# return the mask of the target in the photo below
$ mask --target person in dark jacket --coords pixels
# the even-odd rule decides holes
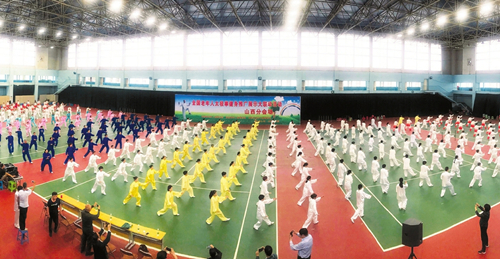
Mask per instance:
[[[94,231],[93,238],[92,236],[93,241],[94,259],[108,259],[108,254],[106,249],[107,245],[110,241],[111,235],[111,224],[108,223],[106,227],[107,231],[106,237],[104,241],[101,238],[105,230],[101,229],[99,233],[95,232]]]
[[[85,209],[81,212],[82,226],[82,231],[83,233],[81,237],[81,253],[85,252],[86,256],[88,256],[92,255],[91,250],[93,231],[93,220],[97,220],[99,218],[100,212],[100,207],[96,202],[92,207],[89,203],[85,205]],[[96,215],[90,213],[93,207],[97,207],[98,211]]]
[[[475,205],[475,212],[478,217],[480,217],[480,223],[479,221],[481,234],[482,248],[478,253],[481,254],[486,254],[486,247],[489,247],[487,231],[488,227],[488,223],[490,216],[490,211],[491,207],[489,204],[485,204],[484,207],[480,206],[477,202]],[[483,212],[481,213],[477,212],[479,208]]]
[[[208,246],[210,247],[209,252],[210,257],[207,259],[221,259],[222,257],[222,252],[220,252],[217,248],[212,245]]]

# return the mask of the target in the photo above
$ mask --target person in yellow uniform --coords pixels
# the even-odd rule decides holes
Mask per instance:
[[[180,154],[179,148],[177,147],[176,147],[174,152],[173,155],[173,163],[171,167],[172,168],[174,168],[176,164],[178,164],[183,168],[185,167],[182,162],[179,158]]]
[[[202,164],[200,159],[197,159],[195,166],[195,169],[193,175],[191,176],[190,183],[193,183],[199,176],[201,183],[206,183],[204,177],[203,173],[202,172],[204,168],[204,164],[203,163]]]
[[[223,126],[222,128],[223,122],[219,120],[216,124],[216,130],[218,135],[220,135],[223,128]]]
[[[213,170],[210,165],[210,159],[209,154],[205,148],[204,151],[204,152],[202,156],[201,163],[203,164],[204,168],[207,168],[207,171],[213,171]]]
[[[233,135],[237,135],[237,125],[235,121],[233,121],[233,123],[231,125],[232,133]]]
[[[241,184],[238,180],[236,175],[239,169],[238,170],[238,166],[233,166],[234,162],[232,161],[230,164],[229,174],[227,178],[228,185],[228,189],[233,183],[237,186],[241,186]],[[222,193],[222,188],[221,191]],[[221,185],[222,187],[222,184]]]
[[[239,167],[239,170],[243,171],[241,172],[243,173],[247,173],[247,172],[244,168],[242,164],[243,160],[243,157],[242,157],[240,152],[238,152],[237,155],[235,165]]]
[[[226,142],[222,136],[221,136],[219,140],[217,149],[216,154],[218,154],[220,150],[223,150],[223,153],[226,154],[226,151],[225,146]]]
[[[162,156],[160,164],[160,167],[158,172],[159,174],[159,181],[162,177],[164,173],[167,179],[170,179],[167,168],[168,168],[167,164],[174,162],[171,160],[167,160],[167,158],[166,156]]]
[[[183,162],[186,157],[190,160],[192,160],[192,159],[189,153],[189,148],[193,146],[194,145],[190,145],[188,141],[185,141],[183,148],[182,155],[181,161],[182,160]]]
[[[216,139],[216,125],[213,125],[210,130],[210,134],[209,139],[213,139],[212,138]]]
[[[156,213],[158,214],[156,215],[160,216],[164,214],[171,208],[174,216],[178,216],[179,215],[178,211],[178,207],[173,198],[180,193],[178,192],[174,192],[173,189],[172,185],[168,185],[164,205],[164,207]]]
[[[258,133],[258,129],[256,127],[252,127],[251,130],[252,134],[252,138],[253,140],[257,140],[257,139],[256,137]]]
[[[228,199],[232,201],[236,199],[231,195],[230,187],[231,185],[231,181],[227,175],[226,171],[221,173],[222,176],[220,182],[221,194],[219,198],[219,203],[221,203],[225,200]]]
[[[152,163],[149,167],[149,169],[147,172],[146,178],[144,184],[146,184],[142,186],[142,189],[145,190],[149,185],[150,182],[152,185],[153,190],[157,190],[156,186],[155,175],[156,174],[159,172],[155,170],[153,165]]]
[[[196,150],[197,148],[199,151],[203,151],[202,150],[200,146],[200,139],[196,133],[195,136],[193,140],[193,147],[192,152],[194,153]]]
[[[245,146],[246,145],[242,144],[239,152],[240,153],[242,158],[242,162],[245,164],[248,164],[247,158],[250,153],[246,148],[245,150]]]
[[[247,136],[244,136],[243,139],[242,143],[246,145],[247,146],[253,146],[252,142],[250,138],[247,138]]]
[[[188,192],[190,197],[195,197],[193,193],[193,190],[191,186],[190,185],[190,176],[188,175],[188,171],[184,171],[183,174],[181,186],[181,192],[176,195],[177,198],[180,198],[186,191]]]
[[[201,142],[202,140],[201,144],[203,145],[208,144],[208,145],[210,144],[207,139],[208,130],[207,132],[204,128],[201,134]],[[215,139],[215,136],[214,137]]]
[[[401,116],[399,119],[398,124],[399,125],[401,125],[403,123],[404,119],[405,118]]]
[[[210,212],[211,216],[206,220],[206,223],[210,225],[213,221],[216,215],[217,216],[219,217],[221,221],[229,221],[230,219],[231,218],[226,218],[222,212],[219,207],[219,201],[216,190],[212,190],[209,194],[210,204]]]
[[[226,129],[226,134],[224,135],[224,139],[228,146],[231,146],[232,145],[230,139],[231,141],[231,135]]]
[[[417,116],[416,115],[414,119],[415,123],[415,124],[421,119],[418,115]]]
[[[229,124],[226,128],[226,134],[229,134],[229,138],[232,139],[234,139],[233,135],[234,135],[233,133],[232,124]]]
[[[215,153],[216,149],[214,145],[215,144],[211,144],[211,146],[208,153],[209,153],[210,162],[212,160],[213,160],[217,163],[221,162],[219,161],[218,160]]]
[[[239,131],[240,133],[239,125],[240,123],[237,119],[235,122],[236,127],[235,127],[238,133]]]
[[[123,204],[127,204],[129,200],[133,197],[137,198],[136,199],[136,206],[141,207],[140,200],[141,202],[141,196],[139,193],[139,187],[146,186],[148,186],[144,183],[140,183],[137,176],[133,176],[134,182],[131,183],[129,192],[125,199],[123,200]]]

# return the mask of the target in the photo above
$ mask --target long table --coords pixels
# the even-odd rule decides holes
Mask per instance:
[[[163,239],[166,234],[165,232],[143,226],[141,226],[113,216],[109,214],[101,212],[99,216],[100,225],[102,226],[106,223],[110,223],[115,231],[115,233],[128,238],[129,243],[126,247],[130,247],[134,245],[136,240],[141,243],[160,249],[163,249]],[[67,195],[63,194],[59,196],[59,197],[63,206],[67,210],[72,212],[77,215],[81,218],[81,212],[85,207],[85,203],[82,202]],[[128,230],[121,227],[126,223],[129,223],[131,226]],[[97,211],[94,207],[91,211],[92,214],[97,214]]]

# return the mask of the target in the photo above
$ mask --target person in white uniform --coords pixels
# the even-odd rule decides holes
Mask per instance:
[[[389,156],[390,166],[393,167],[395,165],[399,167],[400,165],[396,158],[396,152],[394,146],[392,146],[389,152]]]
[[[378,161],[377,156],[375,156],[372,161],[371,168],[371,170],[373,182],[377,182],[380,175],[379,169],[380,167],[380,165]]]
[[[455,175],[452,173],[448,172],[449,168],[447,167],[445,167],[445,171],[442,173],[440,177],[442,181],[442,188],[440,197],[443,197],[446,191],[448,188],[453,197],[454,196],[456,195],[454,188],[451,182],[451,178]]]
[[[119,149],[115,149],[113,144],[112,146],[111,144],[111,147],[108,153],[108,157],[106,161],[105,162],[106,166],[107,164],[107,163],[112,161],[114,166],[116,166],[116,153],[120,151]]]
[[[302,170],[301,179],[301,181],[296,185],[295,189],[298,190],[306,181],[309,176],[310,178],[310,173],[308,173],[314,169],[308,167],[308,163],[304,163]]]
[[[314,193],[310,196],[309,201],[309,205],[307,214],[307,218],[302,227],[303,228],[308,228],[308,226],[312,223],[317,224],[319,223],[318,219],[317,202],[319,202],[320,201],[322,197],[317,197],[317,194]]]
[[[363,170],[366,171],[367,169],[367,164],[365,160],[366,158],[366,156],[361,147],[360,146],[357,156],[357,161],[356,161],[358,165],[358,169],[359,171]]]
[[[106,185],[104,179],[104,177],[108,177],[111,175],[103,171],[103,167],[101,166],[100,165],[99,170],[96,175],[96,178],[95,183],[91,190],[91,193],[94,193],[99,185],[101,188],[101,194],[106,195],[105,188],[106,190]]]
[[[121,159],[121,163],[118,167],[117,171],[113,176],[111,180],[112,181],[114,181],[120,175],[124,177],[124,182],[128,182],[127,177],[128,175],[126,171],[126,167],[129,167],[133,166],[129,163],[126,163],[124,158]]]
[[[382,139],[378,145],[379,151],[379,155],[380,159],[383,159],[385,155],[385,145],[383,139]]]
[[[386,168],[386,164],[383,164],[380,173],[380,183],[382,191],[385,194],[387,194],[389,189],[390,184],[388,179],[389,173],[389,172]]]
[[[73,181],[75,184],[77,183],[75,173],[74,167],[78,167],[80,165],[75,162],[73,162],[73,158],[69,158],[69,160],[66,167],[64,176],[62,181],[64,182],[65,181],[67,177],[71,176]]]
[[[134,170],[137,165],[139,168],[139,172],[142,172],[143,166],[144,157],[146,157],[140,152],[142,151],[138,150],[134,158],[131,170],[132,171]]]
[[[403,184],[404,179],[403,178],[399,178],[399,182],[396,187],[396,192],[397,196],[398,206],[400,210],[406,210],[407,202],[408,200],[406,196],[406,189],[408,186],[408,184],[406,180]]]
[[[266,211],[265,205],[271,203],[277,199],[278,198],[270,199],[264,199],[264,195],[260,194],[259,196],[259,200],[256,205],[257,205],[257,223],[255,223],[253,227],[256,231],[260,228],[262,221],[266,222],[267,225],[270,226],[274,224],[269,218],[266,212]]]
[[[150,163],[154,163],[153,151],[156,151],[157,149],[158,148],[154,148],[150,142],[147,147],[145,156],[144,161],[144,163],[148,163],[148,159],[150,162]]]
[[[481,187],[482,185],[482,172],[486,170],[486,168],[482,166],[481,162],[480,161],[474,169],[474,174],[472,179],[469,185],[469,188],[471,188],[473,187],[476,180],[478,180],[479,181],[478,186]]]
[[[338,185],[338,186],[342,186],[343,184],[345,175],[347,171],[347,167],[345,166],[344,161],[343,159],[340,159],[337,167]],[[351,177],[352,179],[352,176]]]
[[[404,176],[407,177],[408,177],[408,172],[411,176],[415,176],[416,175],[411,167],[410,162],[411,162],[408,154],[407,153],[403,159],[403,168]]]
[[[356,192],[356,197],[357,209],[356,209],[354,214],[351,218],[351,222],[354,223],[354,220],[358,218],[359,217],[363,217],[364,215],[364,203],[365,199],[371,199],[371,195],[368,194],[364,192],[364,189],[362,184],[360,184],[358,185],[358,189]]]
[[[432,159],[430,169],[432,171],[434,167],[435,164],[437,166],[439,170],[443,170],[443,169],[439,160],[440,156],[438,152],[438,150],[435,150],[433,154],[432,155]]]
[[[452,165],[451,172],[455,174],[458,177],[456,178],[461,178],[460,173],[460,166],[462,162],[457,155],[456,155],[452,163]]]
[[[429,187],[433,186],[429,177],[428,173],[430,169],[429,168],[427,165],[427,161],[423,161],[422,164],[420,171],[420,178],[419,187],[423,187],[424,179]]]
[[[126,139],[122,152],[120,156],[120,158],[122,158],[126,156],[127,156],[128,159],[130,159],[130,148],[132,145],[129,141],[129,139]]]
[[[344,183],[345,199],[348,200],[351,198],[352,189],[352,185],[353,181],[352,172],[351,170],[347,170],[347,172],[345,178]]]
[[[304,185],[303,192],[301,199],[298,201],[297,205],[300,206],[302,205],[306,198],[307,198],[314,193],[313,189],[312,188],[312,184],[317,182],[317,179],[311,180],[311,176],[308,176]]]
[[[95,151],[92,151],[92,155],[90,156],[88,165],[84,171],[86,172],[90,170],[90,168],[94,168],[94,173],[96,174],[98,170],[97,160],[102,158],[95,154]]]

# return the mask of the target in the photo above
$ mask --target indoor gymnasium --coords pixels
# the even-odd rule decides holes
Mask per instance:
[[[318,0],[39,0],[0,1],[0,191],[2,258],[206,258],[484,258],[500,258],[498,226],[497,206],[500,202],[500,143],[500,10],[498,1]]]

